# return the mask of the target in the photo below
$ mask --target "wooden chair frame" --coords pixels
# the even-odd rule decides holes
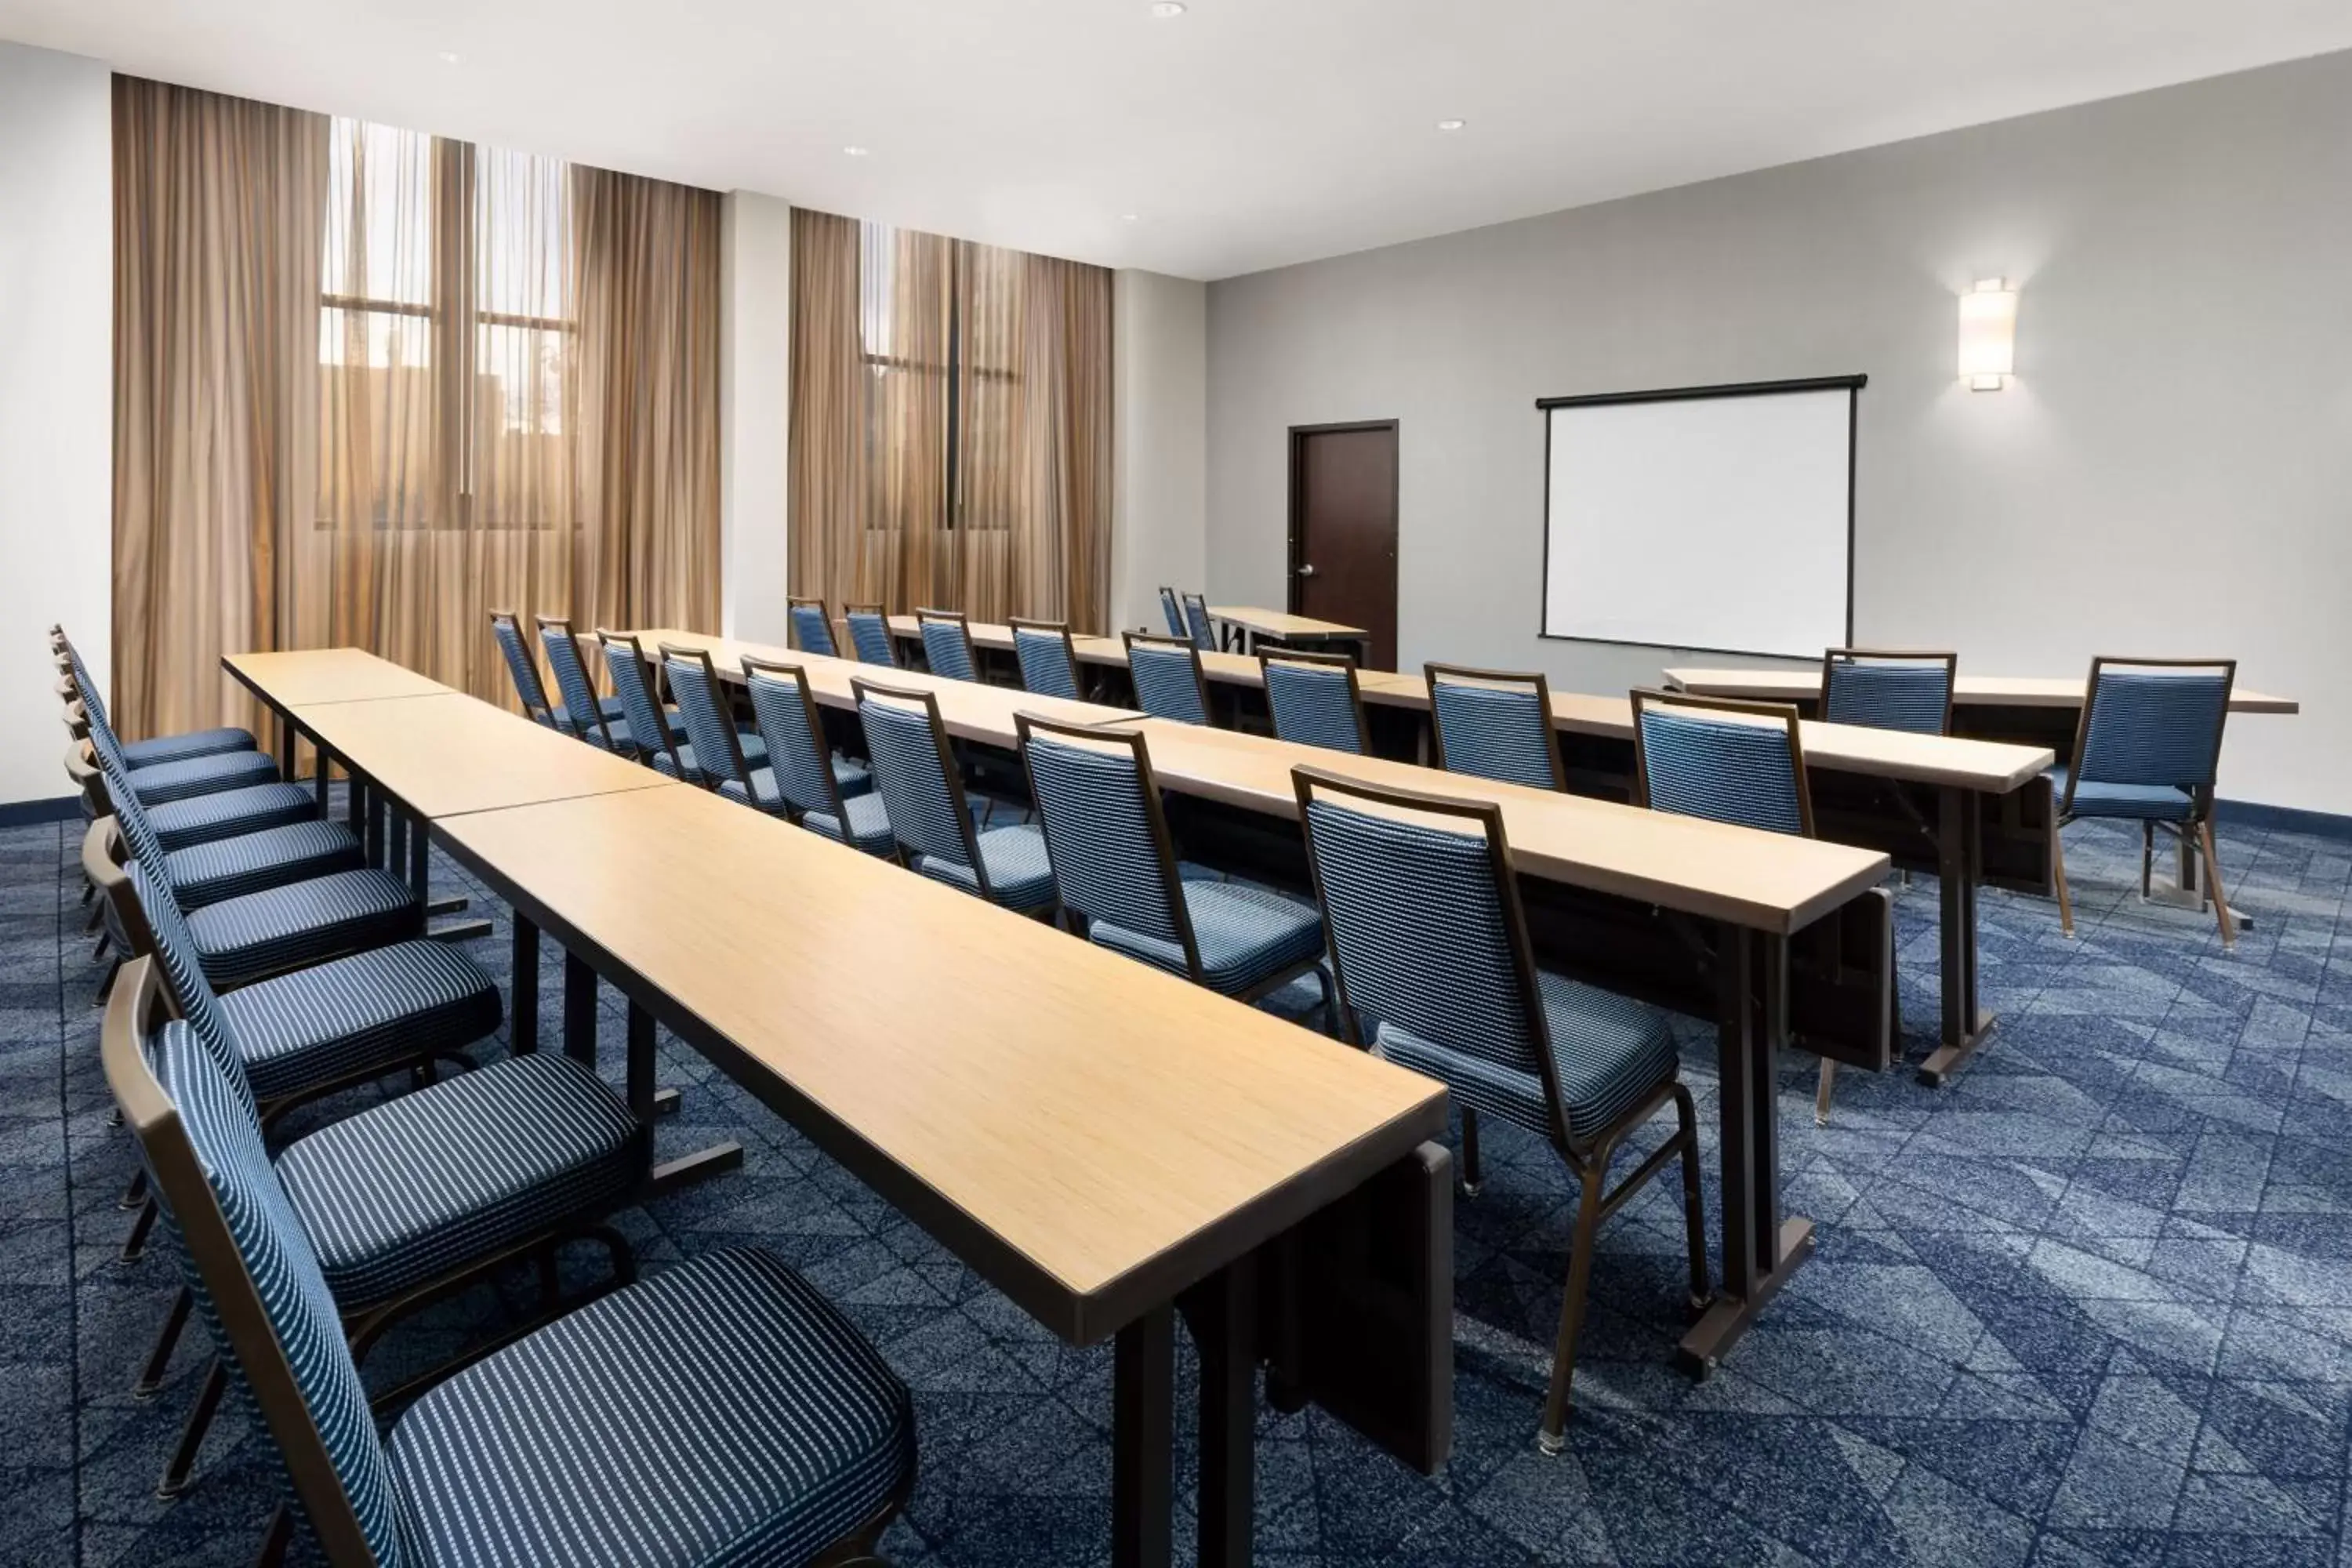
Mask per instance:
[[[791,684],[797,693],[814,742],[821,757],[829,799],[828,811],[842,826],[845,842],[848,842],[848,819],[838,780],[833,772],[831,748],[825,735],[819,710],[809,687],[803,667],[796,663],[766,659],[745,654],[740,660],[748,691],[753,679],[765,677],[778,684]],[[761,731],[762,739],[768,743],[771,771],[778,780],[778,798],[788,819],[797,823],[805,811],[793,807],[782,785],[782,769],[775,741]],[[758,706],[753,702],[754,722],[758,723]]]
[[[851,616],[870,615],[882,621],[885,630],[885,646],[889,648],[891,642],[887,608],[882,603],[855,604],[845,602],[843,609],[843,623],[846,630]],[[850,635],[853,661],[862,663],[867,662],[856,648],[854,630]],[[896,651],[891,648],[891,664],[874,668],[900,668]]]
[[[1945,670],[1945,705],[1937,734],[1949,736],[1956,693],[1958,655],[1956,651],[1932,650],[1906,650],[1859,647],[1830,647],[1823,652],[1820,718],[1829,721],[1829,697],[1834,667],[1841,663],[1853,664],[1864,661],[1918,665],[1941,663]]]
[[[634,663],[639,679],[645,683],[655,714],[661,720],[658,750],[669,757],[675,777],[680,782],[689,782],[665,709],[658,660],[648,658],[635,635],[598,627],[593,635],[609,668],[616,657]],[[632,739],[638,759],[650,766],[655,749],[635,736],[633,725]]]
[[[493,608],[488,612],[494,629],[501,621],[512,627],[524,652],[524,666],[530,669],[534,690],[529,691],[518,690],[518,697],[531,712],[529,716],[543,713],[549,714],[551,724],[552,705],[548,701],[544,681],[538,668],[538,655],[532,647],[531,640],[520,625],[518,614],[511,610]],[[501,663],[506,661],[501,648]]]
[[[1016,668],[1019,668],[1019,634],[1025,632],[1059,637],[1070,672],[1073,690],[1077,700],[1086,700],[1087,688],[1081,665],[1075,651],[1075,642],[1066,621],[1052,621],[1011,617],[1006,624],[1014,637],[1013,653]],[[1025,671],[1022,679],[1024,689],[1027,685]]]
[[[728,737],[729,760],[732,772],[724,779],[706,763],[698,763],[696,771],[701,774],[703,787],[717,793],[724,782],[740,782],[745,792],[746,803],[756,810],[761,809],[733,720],[724,698],[724,686],[706,648],[688,648],[665,643],[659,646],[659,657],[665,665],[673,658],[699,665],[709,679],[713,694],[720,701],[722,724]]]
[[[834,622],[825,600],[820,596],[803,596],[788,595],[788,627],[796,640],[798,633],[797,625],[790,620],[790,610],[813,606],[824,620],[829,636],[833,634]],[[839,641],[836,637],[833,654],[829,656],[819,650],[799,647],[795,639],[795,647],[801,651],[822,657],[838,657]]]
[[[868,698],[900,707],[919,707],[925,715],[958,822],[969,865],[973,869],[976,886],[985,902],[1005,909],[1013,906],[998,904],[986,865],[979,847],[979,830],[971,822],[967,791],[933,692],[928,689],[893,687],[854,677],[851,682],[852,694],[861,711]],[[1058,901],[1058,897],[1045,903],[1024,907],[1016,912],[1051,911]],[[911,854],[902,837],[896,851],[902,863],[911,865]],[[867,755],[873,755],[869,736]]]
[[[1340,670],[1344,675],[1349,705],[1354,721],[1360,755],[1373,754],[1355,658],[1349,654],[1297,649],[1276,644],[1270,646],[1272,639],[1260,639],[1255,645],[1263,690],[1266,695],[1269,720],[1278,735],[1280,724],[1276,717],[1269,668],[1276,663]]]
[[[564,707],[574,737],[587,743],[601,745],[601,749],[619,755],[609,724],[600,700],[591,704],[595,731],[602,742],[591,740],[588,725],[568,702]],[[541,638],[543,655],[545,639],[551,634],[560,635],[570,643],[573,657],[589,680],[591,694],[594,694],[593,677],[580,651],[580,640],[568,617],[538,614],[534,618]],[[550,658],[550,673],[553,673],[553,660]]]
[[[1553,719],[1548,679],[1542,672],[1503,671],[1433,662],[1424,662],[1424,679],[1429,697],[1433,759],[1437,769],[1447,771],[1444,729],[1437,700],[1437,688],[1443,682],[1478,685],[1499,689],[1532,689],[1541,713],[1555,791],[1568,793],[1568,775]]]
[[[1139,646],[1181,650],[1187,653],[1204,726],[1212,724],[1213,714],[1201,657],[1202,649],[1189,637],[1179,637],[1129,631],[1122,634],[1123,647],[1129,660],[1130,677],[1132,680],[1132,651]],[[1141,706],[1140,691],[1138,688],[1138,706]]]

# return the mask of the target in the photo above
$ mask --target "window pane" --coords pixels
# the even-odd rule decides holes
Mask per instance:
[[[322,261],[322,289],[328,294],[422,306],[432,301],[432,139],[423,134],[339,117],[331,127],[327,229]]]

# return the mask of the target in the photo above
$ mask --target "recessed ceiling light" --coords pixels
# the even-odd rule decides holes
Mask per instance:
[[[1444,119],[1436,122],[1436,129],[1442,132],[1458,132],[1465,127],[1466,121],[1461,119]]]
[[[1121,215],[1121,221],[1129,223],[1134,223],[1139,221],[1140,214],[1129,212]]]
[[[1188,7],[1180,0],[1156,0],[1150,7],[1152,17],[1162,19],[1171,18],[1184,15]]]
[[[438,58],[440,61],[447,65],[456,65],[460,63],[461,59],[460,54],[455,51],[445,50],[438,53]]]
[[[869,155],[869,149],[859,145],[848,145],[842,148],[845,154],[853,157],[864,157]]]

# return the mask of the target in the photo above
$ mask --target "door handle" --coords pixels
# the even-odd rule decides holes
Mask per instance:
[[[1311,577],[1317,574],[1317,568],[1309,563],[1299,566],[1296,570],[1296,574],[1301,577]]]

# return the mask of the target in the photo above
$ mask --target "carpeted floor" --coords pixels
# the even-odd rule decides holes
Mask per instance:
[[[1488,1134],[1486,1194],[1457,1207],[1456,1451],[1444,1476],[1422,1479],[1317,1412],[1262,1423],[1257,1561],[1269,1565],[1579,1563],[2352,1565],[2346,1492],[2352,1382],[2352,945],[2334,969],[2352,846],[2293,835],[2225,832],[2224,868],[2256,927],[2225,957],[2209,919],[2137,902],[2137,836],[2085,826],[2067,835],[2083,937],[2065,942],[2047,903],[1986,897],[1981,978],[2000,1030],[1959,1081],[1938,1093],[1904,1073],[1842,1075],[1833,1127],[1811,1124],[1812,1058],[1791,1055],[1780,1088],[1790,1204],[1821,1226],[1819,1254],[1713,1381],[1695,1386],[1669,1365],[1682,1320],[1677,1200],[1669,1180],[1603,1231],[1568,1455],[1548,1461],[1532,1444],[1563,1276],[1571,1186],[1555,1156],[1500,1126]],[[176,1282],[168,1256],[120,1264],[128,1137],[108,1127],[76,862],[79,824],[0,831],[0,1563],[153,1568],[248,1562],[269,1503],[258,1440],[226,1417],[188,1495],[168,1505],[152,1489],[201,1367],[184,1345],[169,1388],[143,1405],[127,1392]],[[922,1479],[887,1547],[896,1563],[983,1568],[1101,1561],[1108,1530],[1109,1354],[1067,1350],[693,1054],[667,1041],[665,1079],[687,1090],[666,1151],[738,1138],[747,1167],[626,1220],[648,1266],[725,1243],[757,1242],[792,1260],[857,1320],[917,1393]],[[527,1280],[483,1289],[396,1333],[369,1367],[383,1379],[527,1308]],[[1925,879],[1901,891],[1905,1007],[1916,1058],[1935,1018],[1935,885]],[[1682,1052],[1707,1129],[1712,1223],[1712,1038],[1692,1025]],[[604,1059],[617,1068],[622,1019],[608,991]],[[558,955],[548,954],[542,1017],[560,1018]],[[475,952],[503,972],[504,921]]]

